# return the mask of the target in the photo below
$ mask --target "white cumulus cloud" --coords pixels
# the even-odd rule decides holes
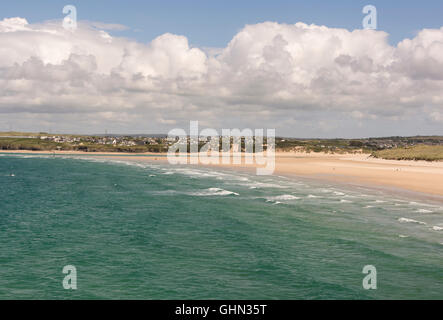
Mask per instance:
[[[116,131],[165,132],[172,126],[184,125],[191,120],[199,120],[205,125],[216,127],[261,127],[276,128],[281,135],[340,136],[399,133],[404,134],[430,133],[442,134],[441,126],[443,107],[443,29],[423,29],[412,39],[405,39],[396,46],[389,45],[387,32],[371,30],[350,30],[299,23],[292,25],[269,22],[244,26],[224,48],[209,49],[192,47],[185,36],[166,33],[146,43],[113,36],[104,30],[123,30],[124,26],[108,24],[80,22],[76,31],[65,30],[59,20],[30,25],[24,18],[9,18],[0,21],[0,128],[9,124],[21,129],[46,129],[50,127],[60,130],[99,132],[105,128]]]

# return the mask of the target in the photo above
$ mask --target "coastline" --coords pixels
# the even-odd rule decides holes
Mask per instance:
[[[289,177],[294,176],[326,181],[335,182],[384,190],[396,190],[412,194],[416,194],[443,202],[443,162],[435,162],[400,160],[387,160],[373,158],[366,154],[335,154],[292,152],[275,152],[275,170],[274,174]],[[112,159],[139,161],[167,161],[166,153],[99,153],[72,151],[57,151],[53,152],[17,150],[18,151],[2,150],[0,154],[30,154],[96,156]],[[256,164],[243,164],[197,164],[204,166],[215,166],[239,170],[254,170],[260,166]]]

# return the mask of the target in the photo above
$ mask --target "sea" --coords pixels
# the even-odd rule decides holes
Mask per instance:
[[[135,156],[128,161],[94,156],[64,156],[17,154],[0,154],[0,299],[443,299],[443,203],[361,186],[338,184],[296,177],[260,176],[248,172],[206,167],[170,165],[166,162],[145,161]]]

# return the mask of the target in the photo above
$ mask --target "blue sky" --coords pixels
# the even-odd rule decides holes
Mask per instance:
[[[159,35],[168,32],[187,36],[192,45],[203,47],[224,47],[245,24],[253,24],[265,21],[273,21],[292,24],[300,21],[333,27],[341,27],[352,30],[360,27],[364,14],[361,13],[363,7],[368,4],[376,5],[378,12],[378,29],[389,33],[391,45],[403,39],[413,37],[417,30],[425,28],[440,28],[443,24],[443,0],[414,1],[406,0],[401,1],[349,0],[336,1],[324,0],[299,1],[295,0],[228,0],[218,1],[196,0],[128,1],[106,0],[72,0],[68,1],[50,0],[28,1],[16,0],[14,1],[1,1],[0,6],[0,18],[20,16],[25,18],[31,23],[63,18],[62,9],[65,4],[74,4],[78,11],[78,19],[123,24],[131,29],[119,32],[114,31],[113,34],[133,38],[142,42],[148,42]]]

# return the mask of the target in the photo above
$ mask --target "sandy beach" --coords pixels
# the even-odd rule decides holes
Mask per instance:
[[[327,180],[376,186],[388,187],[392,187],[411,191],[443,196],[443,162],[410,161],[386,160],[373,158],[365,154],[357,154],[335,155],[302,154],[282,155],[276,155],[276,173],[281,174],[294,174],[302,176],[313,177]]]
[[[366,154],[335,154],[292,152],[277,152],[275,158],[275,175],[289,176],[294,175],[308,178],[312,178],[345,183],[360,184],[377,187],[389,187],[443,197],[443,162],[409,161],[387,160],[373,158]],[[43,152],[21,151],[2,151],[1,153],[76,155],[98,156],[113,159],[137,161],[167,161],[166,154],[152,153],[140,154],[118,153],[93,153],[69,151]],[[240,164],[218,164],[214,166],[245,170],[251,170],[262,166],[255,164],[246,164]]]

